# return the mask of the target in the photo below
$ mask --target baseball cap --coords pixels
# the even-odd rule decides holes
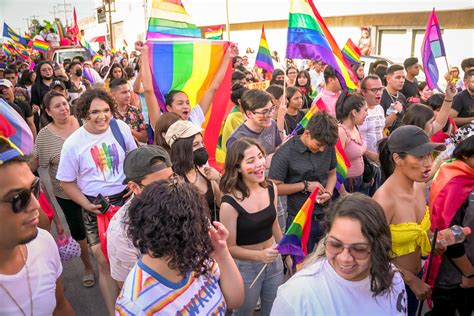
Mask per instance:
[[[66,89],[66,87],[63,81],[58,79],[55,79],[51,85],[50,88],[53,89],[58,86],[60,86],[63,88],[61,89]]]
[[[418,63],[418,58],[414,57],[411,57],[407,58],[404,62],[404,66],[406,70],[409,67]]]
[[[134,179],[143,177],[147,175],[164,169],[172,166],[171,161],[169,155],[165,149],[160,146],[154,145],[148,145],[140,147],[133,150],[126,155],[123,166],[126,179],[123,182],[123,184],[127,184],[130,179]],[[156,158],[158,158],[164,161],[164,162],[157,164],[153,160]]]
[[[431,143],[427,135],[424,130],[417,126],[411,125],[406,125],[398,128],[393,131],[390,135],[388,139],[388,147],[391,153],[406,153],[414,156],[421,157],[426,155],[430,153],[434,150],[441,151],[445,149],[445,145],[438,143]]]
[[[13,85],[10,80],[6,79],[0,79],[0,86],[5,86],[10,88],[14,86]]]
[[[166,133],[165,138],[166,141],[170,147],[177,139],[190,137],[197,134],[202,132],[204,130],[200,127],[199,127],[188,121],[183,120],[179,120],[171,125]]]

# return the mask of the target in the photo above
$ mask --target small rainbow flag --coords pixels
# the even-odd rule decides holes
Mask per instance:
[[[15,54],[14,48],[8,44],[7,43],[3,43],[3,51],[6,55],[10,56],[14,56]]]
[[[103,56],[98,54],[97,54],[93,56],[92,60],[93,62],[97,61],[101,61],[103,60]]]
[[[25,120],[10,106],[2,99],[0,99],[0,114],[8,121],[15,131],[15,133],[8,138],[26,155],[31,154],[33,150],[33,136],[31,131]]]
[[[361,53],[359,49],[353,42],[350,38],[349,38],[346,43],[342,50],[342,52],[349,63],[349,64],[353,65],[355,64],[359,64],[360,62]]]
[[[201,100],[209,87],[223,59],[229,43],[224,41],[216,41],[200,39],[170,39],[168,40],[160,40],[148,41],[150,66],[152,72],[153,84],[156,97],[162,111],[166,113],[165,96],[170,90],[181,90],[187,94],[192,109]],[[230,61],[226,73],[214,97],[203,126],[209,126],[205,129],[204,138],[205,146],[209,154],[209,164],[216,166],[215,159],[217,144],[221,125],[226,115],[230,98],[232,69]]]
[[[53,24],[53,26],[56,32],[60,37],[62,40],[65,36],[65,33],[64,28],[61,21],[58,19],[56,19]]]
[[[41,52],[45,53],[47,52],[49,48],[49,44],[47,41],[43,41],[38,39],[35,39],[33,43],[33,49],[34,49]]]
[[[201,38],[201,31],[193,22],[191,18],[187,13],[181,1],[182,0],[153,0],[152,7],[148,25],[147,35],[146,39],[161,38],[171,38],[182,37]]]
[[[206,29],[205,29],[204,33],[204,37],[207,39],[214,40],[222,40],[223,36],[223,33],[224,25],[220,25],[216,26],[213,26]]]
[[[312,116],[316,113],[321,111],[325,111],[326,107],[322,99],[320,98],[315,101],[311,107],[295,128],[291,133],[289,136],[289,138],[293,137],[301,128],[306,128],[307,125]]]
[[[293,258],[293,263],[294,267],[303,260],[308,253],[307,249],[307,245],[311,228],[312,215],[319,187],[317,187],[311,194],[300,209],[293,221],[284,234],[277,246],[277,249],[281,255],[291,255]]]
[[[288,25],[286,58],[295,58],[315,60],[320,60],[328,64],[334,68],[343,89],[351,91],[356,90],[358,81],[354,72],[342,53],[336,42],[316,8],[312,0],[292,0],[291,3]]]
[[[269,73],[272,73],[274,69],[272,59],[269,48],[266,38],[264,30],[264,25],[262,24],[261,38],[260,40],[258,52],[256,58],[256,65],[260,68],[265,70]]]
[[[92,48],[89,43],[85,38],[86,37],[82,36],[79,32],[78,36],[80,45],[84,48],[89,52],[90,56],[92,56],[96,55],[95,51]]]

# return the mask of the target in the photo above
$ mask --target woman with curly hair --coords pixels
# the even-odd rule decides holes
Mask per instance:
[[[277,190],[275,185],[266,179],[265,173],[266,165],[265,153],[263,148],[256,140],[246,137],[236,140],[228,149],[224,167],[224,174],[220,183],[220,188],[223,194],[220,215],[221,221],[230,233],[227,240],[230,252],[235,260],[244,280],[245,288],[245,297],[243,305],[234,311],[234,315],[251,315],[260,296],[261,301],[262,315],[269,315],[275,297],[278,286],[284,282],[283,265],[281,257],[276,249],[276,242],[279,242],[282,236],[277,215]],[[264,272],[257,280],[253,287],[249,287],[265,264],[266,266]]]
[[[272,309],[272,315],[406,315],[406,295],[403,281],[399,272],[395,272],[390,255],[391,242],[390,231],[381,206],[372,199],[358,193],[338,199],[328,214],[328,233],[319,245],[315,253],[306,259],[301,270],[296,273],[292,278],[279,288],[278,294]]]
[[[94,201],[100,194],[113,205],[122,206],[130,193],[123,182],[125,178],[123,167],[123,162],[126,154],[137,147],[129,127],[125,122],[113,119],[114,101],[108,93],[100,90],[89,90],[79,97],[76,110],[78,118],[84,120],[84,125],[72,133],[65,141],[62,148],[56,178],[67,197],[81,206],[89,245],[98,263],[99,271],[99,284],[109,315],[113,314],[115,301],[118,294],[118,289],[116,283],[111,277],[109,264],[101,248],[97,219],[97,214],[101,214],[102,206]]]
[[[143,256],[137,263],[128,276],[115,306],[116,310],[119,314],[132,315],[158,314],[163,315],[224,315],[227,308],[239,307],[243,299],[243,284],[242,279],[227,247],[226,240],[229,234],[224,225],[216,221],[211,225],[209,221],[209,210],[204,199],[191,184],[180,182],[175,178],[168,180],[161,180],[146,186],[141,195],[134,199],[128,211],[128,235]]]

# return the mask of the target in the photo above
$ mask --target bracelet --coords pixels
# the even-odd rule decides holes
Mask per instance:
[[[302,193],[307,194],[308,192],[308,187],[309,185],[307,180],[303,180],[304,188],[302,191]]]
[[[452,102],[453,100],[454,99],[448,100],[444,99],[444,102]]]

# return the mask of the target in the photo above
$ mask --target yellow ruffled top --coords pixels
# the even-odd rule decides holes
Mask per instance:
[[[429,209],[427,205],[425,214],[420,224],[412,222],[405,223],[389,224],[392,237],[392,250],[395,255],[398,256],[406,255],[415,251],[417,247],[420,247],[422,256],[426,256],[431,250],[431,244],[427,233],[431,225]]]

